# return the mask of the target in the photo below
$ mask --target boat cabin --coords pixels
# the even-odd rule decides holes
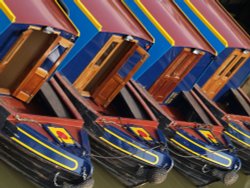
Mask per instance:
[[[12,166],[31,180],[42,187],[53,187],[59,184],[68,184],[68,186],[80,186],[90,180],[89,183],[93,185],[92,176],[93,168],[89,156],[82,154],[84,153],[89,154],[90,150],[87,133],[83,128],[84,121],[73,104],[59,86],[53,76],[54,72],[60,65],[72,48],[79,34],[77,30],[66,13],[66,10],[60,2],[51,0],[43,1],[26,0],[26,1],[5,0],[0,2],[0,19],[1,21],[0,32],[0,127],[1,152],[4,161]],[[68,7],[70,11],[72,7]]]
[[[201,74],[204,69],[208,66],[215,52],[213,48],[207,43],[199,33],[188,21],[176,7],[176,5],[171,1],[148,1],[140,0],[136,10],[135,5],[128,1],[127,4],[131,11],[143,22],[146,27],[156,39],[154,46],[150,50],[150,57],[151,55],[157,56],[156,60],[149,58],[145,63],[151,65],[147,67],[142,67],[138,72],[136,80],[146,87],[146,88],[154,97],[159,103],[165,103],[169,96],[175,92],[182,90],[189,90],[195,82],[194,78]],[[155,46],[162,46],[169,40],[168,48],[166,52],[162,54]],[[138,11],[144,11],[144,18]],[[164,36],[161,39],[158,35]],[[151,24],[155,24],[153,29]],[[147,16],[151,18],[146,20]]]
[[[62,72],[82,95],[86,97],[91,97],[99,106],[107,107],[117,95],[143,63],[148,57],[147,49],[151,46],[153,40],[150,36],[128,11],[121,2],[112,1],[106,2],[95,2],[90,1],[88,2],[83,2],[84,6],[92,13],[95,18],[101,24],[101,29],[97,35],[91,40],[75,58],[62,69]],[[112,20],[114,16],[112,15],[116,15],[116,19]]]
[[[64,14],[56,3],[52,1],[48,1],[48,4],[40,3],[39,5],[35,5],[29,0],[25,3],[6,0],[7,7],[4,10],[12,13],[12,23],[4,28],[1,33],[0,56],[1,61],[0,68],[0,93],[11,95],[25,102],[30,102],[46,80],[50,77],[73,46],[71,39],[77,37],[77,32],[71,22]],[[44,16],[43,12],[53,12],[53,14],[47,14]],[[35,16],[27,14],[28,11]]]
[[[194,0],[183,2],[184,1],[174,0],[178,7],[187,17],[211,45],[217,51],[218,55],[199,79],[198,84],[202,89],[206,93],[207,97],[217,102],[226,112],[246,115],[250,115],[249,100],[247,96],[240,88],[240,87],[248,77],[250,70],[250,54],[249,50],[250,46],[250,40],[247,34],[232,18],[225,10],[219,2],[214,0],[212,1],[194,1]]]

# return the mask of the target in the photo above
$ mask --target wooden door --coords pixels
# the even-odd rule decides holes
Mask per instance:
[[[110,58],[115,54],[117,50],[121,45],[123,41],[122,37],[117,36],[113,35],[106,43],[103,47],[93,59],[90,63],[80,75],[73,84],[76,89],[84,95],[90,95],[90,93],[95,84],[93,83],[94,78],[98,76],[99,71],[101,71],[108,63]]]
[[[73,44],[69,41],[60,36],[56,33],[49,34],[42,31],[38,29],[36,30],[30,29],[25,31],[22,35],[13,46],[3,60],[2,63],[0,75],[0,87],[3,88],[8,89],[12,95],[21,100],[25,102],[29,102],[32,98],[38,91],[42,85],[57,68],[72,46]]]
[[[125,85],[132,77],[135,73],[146,60],[148,57],[148,53],[142,48],[136,45],[134,45],[128,52],[120,61],[120,66],[115,67],[113,71],[111,72],[107,78],[103,80],[102,84],[95,90],[92,96],[94,98],[95,102],[105,107],[107,107]]]
[[[249,53],[244,53],[240,50],[236,49],[238,50],[234,50],[229,56],[221,65],[212,76],[204,85],[202,88],[203,92],[209,97],[207,98],[213,99],[227,83],[235,74],[238,70],[242,67],[249,57]]]
[[[171,93],[182,80],[192,69],[199,61],[204,54],[203,52],[199,52],[198,54],[192,52],[191,49],[185,48],[176,58],[165,70],[160,76],[154,83],[149,90],[149,91],[155,99],[159,102],[163,102],[167,96]]]
[[[134,40],[124,40],[122,37],[113,35],[107,42],[100,51],[93,59],[91,62],[76,80],[74,85],[82,95],[87,96],[91,96],[97,104],[101,105],[105,107],[110,103],[119,92],[126,83],[133,75],[138,69],[148,56],[147,52],[145,50],[138,46],[138,41]]]

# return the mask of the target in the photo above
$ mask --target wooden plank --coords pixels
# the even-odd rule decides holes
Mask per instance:
[[[250,107],[248,101],[246,101],[239,91],[236,89],[230,89],[230,90],[234,96],[236,100],[240,103],[241,106],[248,115],[250,115]]]
[[[192,93],[186,92],[182,92],[183,94],[187,99],[187,100],[192,106],[196,112],[202,120],[204,123],[208,124],[212,124],[212,123],[208,117],[207,118],[206,112],[199,104],[194,98],[191,94]]]

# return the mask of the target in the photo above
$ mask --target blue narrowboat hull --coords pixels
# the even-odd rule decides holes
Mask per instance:
[[[104,125],[99,124],[97,120],[97,114],[93,113],[88,106],[84,105],[79,94],[75,91],[71,91],[71,85],[63,77],[56,73],[56,79],[64,91],[76,107],[84,119],[86,130],[87,130],[91,140],[91,146],[92,156],[96,161],[102,165],[113,175],[125,185],[130,187],[133,186],[138,186],[147,183],[160,183],[166,178],[168,173],[172,168],[174,164],[166,149],[160,149],[160,142],[153,142],[150,144],[139,140],[127,135],[127,134],[108,123]],[[153,178],[161,176],[160,180]]]

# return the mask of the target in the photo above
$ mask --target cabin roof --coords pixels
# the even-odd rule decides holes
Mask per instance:
[[[215,0],[202,0],[204,1],[191,0],[192,3],[203,15],[213,26],[227,41],[228,43],[228,47],[237,48],[250,49],[250,39],[248,35],[246,33],[236,22],[222,6],[220,3]]]
[[[14,23],[27,24],[32,24],[39,25],[48,26],[71,33],[75,35],[77,35],[78,34],[76,30],[70,21],[62,11],[58,5],[57,4],[55,0],[5,0],[5,2],[10,9],[12,11],[16,18],[16,22]]]
[[[120,0],[102,0],[98,1],[94,0],[80,0],[99,22],[102,26],[102,31],[105,32],[110,32],[114,33],[125,34],[138,37],[146,40],[153,43],[153,39],[149,34],[142,26],[125,7]]]
[[[169,35],[173,38],[175,42],[175,46],[187,47],[199,49],[210,52],[210,53],[214,54],[216,53],[212,47],[209,44],[187,19],[180,11],[172,1],[166,0],[157,1],[145,0],[140,0],[143,4],[149,11],[157,21]]]

